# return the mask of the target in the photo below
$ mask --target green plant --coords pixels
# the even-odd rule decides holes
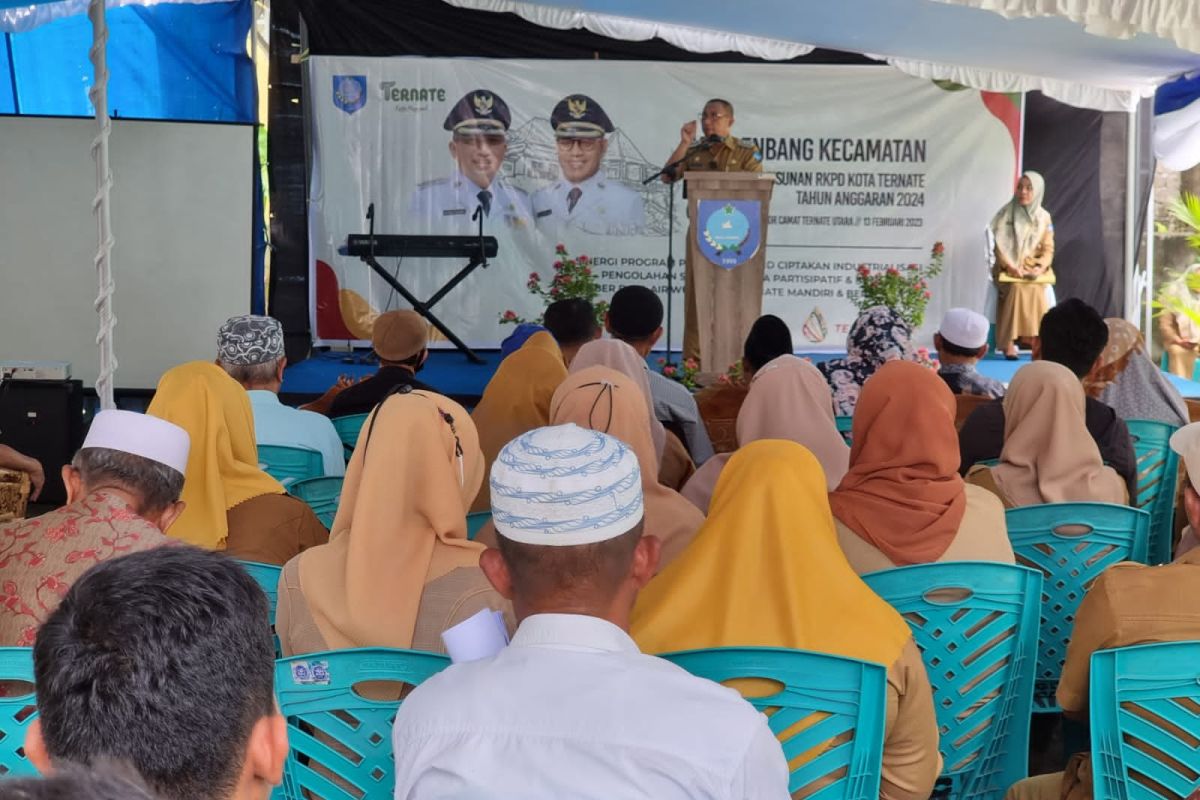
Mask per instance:
[[[1171,216],[1191,231],[1187,239],[1188,245],[1200,254],[1200,197],[1190,192],[1184,191],[1179,198],[1175,198],[1170,204],[1169,209]]]
[[[526,284],[527,291],[543,299],[543,313],[534,322],[540,324],[544,316],[544,308],[555,301],[580,297],[591,303],[595,311],[597,323],[602,325],[609,305],[604,301],[596,302],[599,290],[591,269],[591,259],[585,254],[572,258],[563,244],[558,243],[555,250],[556,259],[552,265],[554,273],[548,285],[544,287],[541,276],[536,271],[530,274]],[[500,313],[500,324],[519,324],[531,321],[523,318],[510,309]]]
[[[687,358],[680,364],[668,364],[665,358],[659,358],[658,362],[662,368],[662,374],[666,377],[676,381],[690,390],[696,390],[699,386],[696,377],[699,371],[699,364],[695,359]]]
[[[892,266],[875,270],[865,264],[860,265],[857,272],[859,294],[857,303],[860,311],[875,306],[883,305],[893,309],[915,329],[922,324],[926,306],[932,295],[928,287],[928,280],[940,274],[944,259],[944,246],[940,241],[933,244],[928,264],[924,267],[914,263],[903,269]]]

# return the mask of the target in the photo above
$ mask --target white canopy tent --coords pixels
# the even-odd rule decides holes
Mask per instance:
[[[612,38],[641,41],[657,37],[686,50],[704,53],[733,51],[768,60],[786,60],[807,54],[818,47],[867,55],[915,77],[950,81],[981,90],[1008,92],[1038,91],[1061,102],[1086,109],[1127,112],[1129,116],[1125,240],[1125,316],[1135,321],[1141,298],[1151,296],[1152,269],[1137,273],[1137,122],[1140,103],[1164,83],[1200,70],[1200,0],[799,0],[654,0],[571,0],[570,5],[534,0],[446,0],[451,6],[514,14],[541,26],[558,29],[580,28]],[[1149,310],[1142,323],[1149,334]]]

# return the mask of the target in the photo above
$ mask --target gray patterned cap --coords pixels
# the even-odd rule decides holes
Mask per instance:
[[[217,337],[218,357],[221,362],[231,365],[254,365],[274,361],[284,355],[283,331],[279,321],[268,316],[250,315],[243,315],[228,319],[220,328]]]

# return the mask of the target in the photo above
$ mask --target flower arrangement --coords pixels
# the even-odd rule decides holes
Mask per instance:
[[[723,385],[738,386],[745,384],[745,375],[742,360],[739,359],[730,365],[726,372],[717,378],[717,382]]]
[[[940,368],[940,364],[937,359],[932,356],[928,348],[920,347],[915,350],[915,356],[913,362],[932,370],[936,371]]]
[[[944,245],[940,241],[934,243],[927,266],[912,263],[903,269],[893,266],[875,270],[865,264],[859,265],[857,279],[859,290],[858,309],[863,310],[872,306],[883,305],[892,308],[915,329],[923,323],[926,305],[932,296],[927,281],[941,273],[944,259]]]
[[[687,358],[680,364],[668,364],[665,358],[659,358],[658,362],[661,367],[662,375],[678,382],[690,390],[694,391],[700,387],[696,379],[699,370],[699,364],[695,359]]]
[[[543,285],[539,272],[531,272],[525,286],[529,292],[541,298],[545,307],[558,300],[574,298],[582,298],[593,304],[598,324],[602,325],[609,305],[605,302],[596,300],[599,290],[591,268],[591,260],[587,255],[581,254],[572,258],[563,243],[558,243],[555,250],[555,260],[552,265],[553,275],[547,287]],[[510,309],[500,314],[500,324],[519,324],[531,321],[540,324],[545,312],[535,320],[526,320]]]

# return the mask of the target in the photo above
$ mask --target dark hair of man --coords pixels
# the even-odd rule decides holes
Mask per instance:
[[[1108,328],[1098,311],[1077,298],[1071,298],[1061,302],[1046,312],[1041,321],[1039,331],[1041,358],[1068,367],[1081,379],[1088,374],[1108,341]]]
[[[793,354],[793,344],[789,328],[783,320],[774,315],[763,315],[754,322],[744,344],[743,357],[743,365],[752,370],[760,369],[773,359],[783,355]]]
[[[90,769],[70,764],[57,767],[52,775],[35,778],[0,780],[0,800],[154,800],[154,796],[132,769],[105,763]]]
[[[86,448],[78,451],[72,461],[72,466],[79,471],[84,486],[91,491],[107,488],[113,488],[128,492],[136,498],[134,511],[140,515],[150,515],[163,511],[171,504],[179,500],[184,483],[184,474],[162,463],[121,451],[105,448]]]
[[[722,105],[730,117],[734,116],[734,108],[732,103],[726,100],[719,98],[714,98],[707,101],[705,105],[716,103]]]
[[[266,597],[255,582],[233,559],[186,545],[142,551],[100,563],[80,576],[38,631],[33,651],[36,692],[43,739],[51,760],[88,764],[103,757],[128,763],[166,800],[217,800],[228,796],[238,780],[250,734],[258,720],[273,713],[274,650]]]
[[[631,343],[644,341],[662,325],[664,313],[662,302],[654,292],[645,286],[634,285],[624,287],[613,294],[608,312],[608,323],[612,334],[615,338]]]
[[[953,343],[944,337],[944,335],[938,334],[941,336],[942,348],[946,353],[951,355],[968,358],[978,357],[979,353],[979,348],[967,348]]]
[[[639,521],[633,529],[612,539],[592,544],[569,546],[549,546],[522,544],[497,534],[497,546],[508,567],[515,591],[525,597],[548,601],[560,597],[598,596],[605,597],[615,592],[628,574],[635,548],[643,533],[643,521]]]
[[[571,298],[553,302],[546,309],[542,323],[560,346],[572,346],[582,344],[594,339],[599,327],[595,315],[595,310],[590,302],[582,298]]]
[[[276,379],[279,363],[282,359],[282,357],[262,363],[248,365],[238,364],[230,364],[218,358],[218,363],[233,379],[246,386],[257,386],[271,383]]]

